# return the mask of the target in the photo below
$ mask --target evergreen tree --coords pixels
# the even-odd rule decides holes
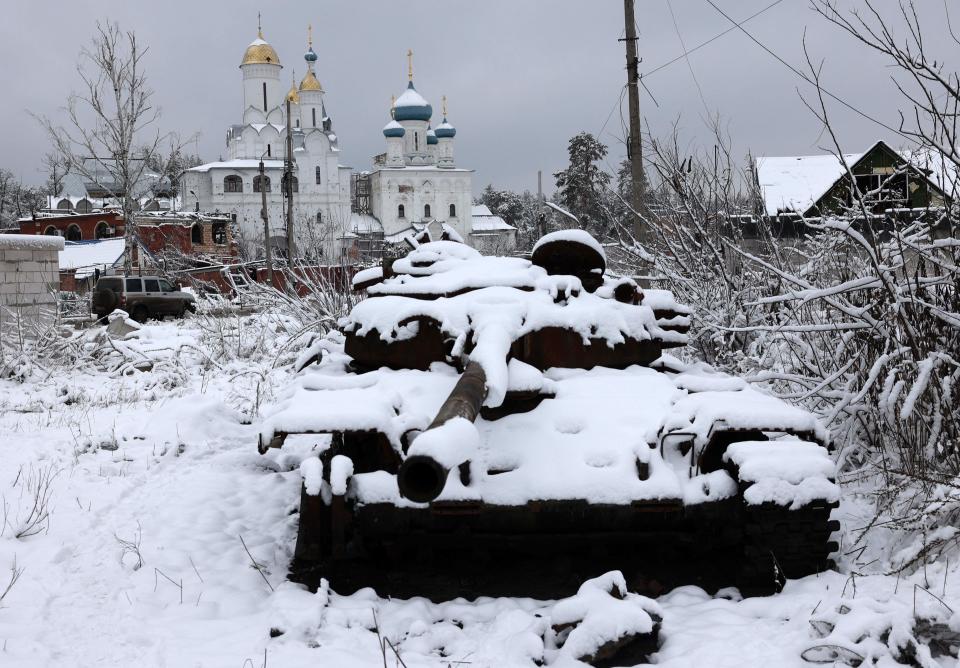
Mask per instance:
[[[539,237],[538,222],[538,215],[539,207],[536,196],[529,191],[518,193],[507,190],[497,190],[490,184],[485,187],[477,201],[487,206],[492,213],[501,217],[506,222],[517,229],[517,249],[529,249]]]
[[[610,225],[606,204],[608,199],[607,188],[612,176],[601,170],[597,163],[607,155],[608,148],[591,134],[586,132],[582,132],[570,139],[568,147],[569,165],[566,169],[554,173],[560,205],[578,218],[582,227],[601,238],[606,238]]]

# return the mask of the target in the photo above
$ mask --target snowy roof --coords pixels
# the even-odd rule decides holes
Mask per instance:
[[[395,102],[393,106],[392,113],[393,118],[398,121],[415,120],[428,121],[432,115],[432,108],[429,102],[415,90],[412,80],[410,81],[407,88]]]
[[[232,169],[236,170],[245,169],[258,169],[260,160],[256,159],[237,159],[228,161],[220,161],[208,163],[184,170],[188,172],[200,172],[204,173],[214,169]],[[283,160],[275,160],[263,160],[265,169],[283,169]]]
[[[936,188],[949,194],[955,190],[958,182],[957,168],[937,152],[926,149],[895,151],[879,140],[865,152],[843,154],[843,162],[834,154],[806,156],[756,157],[756,172],[764,203],[766,214],[772,216],[784,212],[804,213],[819,200],[845,175],[847,167],[851,168],[863,158],[881,146],[895,153],[925,175]]]
[[[779,212],[790,211],[801,213],[805,212],[819,199],[844,175],[846,168],[836,155],[827,154],[811,156],[761,157],[756,158],[756,172],[767,215],[775,215]],[[862,157],[862,153],[844,154],[847,165],[852,165]]]
[[[517,229],[504,221],[503,218],[492,213],[487,206],[482,204],[472,206],[471,210],[472,222],[471,228],[473,232],[507,231]]]
[[[383,232],[383,226],[374,216],[367,214],[351,213],[349,227],[349,231],[356,233],[376,233]]]
[[[420,94],[416,90],[411,84],[404,91],[396,101],[394,105],[396,107],[417,107],[430,106],[426,99]]]
[[[0,249],[27,250],[40,250],[49,249],[62,250],[64,246],[64,241],[62,237],[56,236],[46,236],[22,234],[0,234]]]
[[[64,248],[59,255],[59,270],[76,270],[76,277],[80,278],[90,275],[98,268],[103,269],[118,265],[122,261],[125,240],[120,238],[102,240],[73,242],[67,241]]]

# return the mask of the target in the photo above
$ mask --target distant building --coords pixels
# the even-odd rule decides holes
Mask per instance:
[[[123,237],[125,229],[124,218],[119,210],[110,208],[92,210],[83,213],[64,209],[45,210],[38,212],[32,217],[18,220],[20,234],[55,236],[59,236],[68,241],[74,242]]]
[[[442,122],[434,129],[431,124],[433,107],[415,88],[413,79],[412,52],[408,52],[408,86],[391,107],[391,119],[383,129],[387,150],[374,158],[374,168],[369,174],[371,213],[380,224],[385,242],[398,242],[407,237],[436,240],[453,238],[478,248],[508,252],[516,245],[516,230],[501,219],[494,225],[489,210],[475,218],[472,203],[472,170],[456,167],[454,146],[457,130],[448,120],[444,97]],[[362,208],[355,203],[354,210]]]
[[[59,193],[47,197],[47,209],[66,212],[87,213],[99,209],[120,208],[123,190],[102,166],[87,165],[88,174],[81,174],[76,171],[68,171],[63,178]],[[158,175],[150,172],[144,172],[130,194],[134,201],[135,208],[149,210],[171,210],[176,208],[177,204],[171,185]]]
[[[759,157],[755,158],[754,173],[767,222],[778,221],[788,226],[791,222],[831,215],[863,217],[854,205],[851,175],[869,208],[870,218],[912,219],[943,207],[950,201],[957,180],[955,171],[932,154],[920,151],[908,152],[896,151],[880,140],[864,152],[844,155],[843,162],[834,154],[780,157]]]
[[[282,65],[274,48],[265,41],[261,32],[245,51],[240,64],[243,88],[242,123],[229,126],[226,136],[227,159],[187,169],[180,181],[184,208],[196,211],[229,213],[235,216],[239,234],[250,248],[263,248],[262,196],[265,191],[272,244],[285,248],[286,226],[283,180],[286,139],[289,131],[293,146],[293,202],[295,234],[298,244],[326,257],[338,256],[337,239],[348,226],[350,214],[350,169],[339,164],[340,148],[324,103],[325,92],[315,73],[316,56],[310,39],[305,55],[306,73],[298,85],[292,83],[287,91],[281,80]],[[290,119],[286,114],[286,103],[290,100]],[[258,172],[261,160],[264,166],[264,176]]]
[[[239,251],[234,235],[234,225],[231,214],[201,214],[190,212],[141,212],[135,216],[137,234],[141,248],[155,261],[165,260],[183,264],[232,263],[239,259]]]
[[[243,88],[242,122],[227,128],[225,159],[186,169],[179,182],[182,205],[188,211],[229,213],[236,219],[238,240],[247,252],[261,254],[263,237],[262,198],[265,193],[271,243],[282,254],[286,245],[285,189],[282,184],[288,132],[292,143],[292,202],[294,234],[300,255],[316,255],[333,262],[350,262],[378,256],[384,247],[411,237],[438,239],[455,235],[471,245],[478,240],[487,245],[495,235],[498,247],[506,248],[516,232],[512,227],[491,229],[488,221],[482,219],[476,236],[472,214],[472,170],[457,167],[454,157],[455,128],[444,118],[434,129],[431,125],[433,107],[414,88],[411,62],[408,87],[391,107],[391,120],[383,130],[386,152],[374,158],[373,170],[351,175],[351,168],[340,164],[340,145],[325,106],[325,92],[315,72],[317,57],[310,37],[305,55],[306,75],[286,89],[281,80],[281,59],[261,31],[245,51],[240,64]],[[289,100],[291,113],[287,119],[286,105]],[[258,172],[262,161],[264,174]]]

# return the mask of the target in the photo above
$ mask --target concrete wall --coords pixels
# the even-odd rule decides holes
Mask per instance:
[[[0,335],[6,343],[12,337],[29,334],[52,324],[57,316],[57,291],[59,284],[59,261],[58,254],[64,247],[64,239],[54,236],[14,235],[0,235]]]

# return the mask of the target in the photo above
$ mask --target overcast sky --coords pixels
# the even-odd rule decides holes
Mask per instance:
[[[162,112],[162,130],[198,135],[201,158],[214,161],[223,153],[225,126],[240,121],[242,91],[239,64],[246,45],[256,36],[258,10],[263,12],[264,37],[277,49],[288,79],[292,69],[303,76],[307,25],[313,23],[318,75],[342,150],[342,162],[358,169],[370,168],[372,156],[383,151],[382,126],[387,122],[390,97],[406,87],[406,49],[415,51],[415,84],[439,112],[441,95],[448,96],[450,121],[457,127],[457,166],[475,168],[474,192],[489,183],[518,190],[536,189],[537,170],[543,170],[545,191],[553,190],[552,172],[565,166],[567,140],[581,130],[599,133],[611,149],[611,166],[624,156],[618,100],[624,83],[623,6],[619,0],[410,0],[399,2],[339,0],[229,1],[34,0],[30,2],[4,2],[4,20],[0,26],[3,95],[0,107],[0,166],[15,171],[25,182],[41,182],[40,157],[50,146],[27,110],[56,117],[68,93],[80,86],[75,67],[79,50],[92,36],[97,18],[116,20],[151,48],[145,66]],[[819,152],[828,143],[818,122],[802,104],[797,91],[810,92],[799,79],[737,30],[683,59],[644,79],[653,97],[643,91],[640,108],[654,135],[666,135],[678,117],[688,147],[712,145],[703,118],[718,112],[725,121],[737,155],[795,155]],[[824,84],[876,117],[895,126],[901,101],[890,81],[892,70],[809,9],[808,0],[784,0],[745,25],[756,38],[800,68],[803,34],[813,58],[823,60]],[[683,53],[667,0],[637,0],[641,72],[645,73]],[[731,26],[706,0],[671,0],[680,36],[688,50]],[[859,151],[880,137],[898,144],[898,138],[844,109],[834,108],[834,120],[846,150]],[[946,34],[943,0],[922,0],[929,24],[928,49],[938,58],[956,65],[958,50]],[[767,6],[773,0],[713,0],[738,21]],[[894,7],[893,0],[875,0],[881,7]]]

